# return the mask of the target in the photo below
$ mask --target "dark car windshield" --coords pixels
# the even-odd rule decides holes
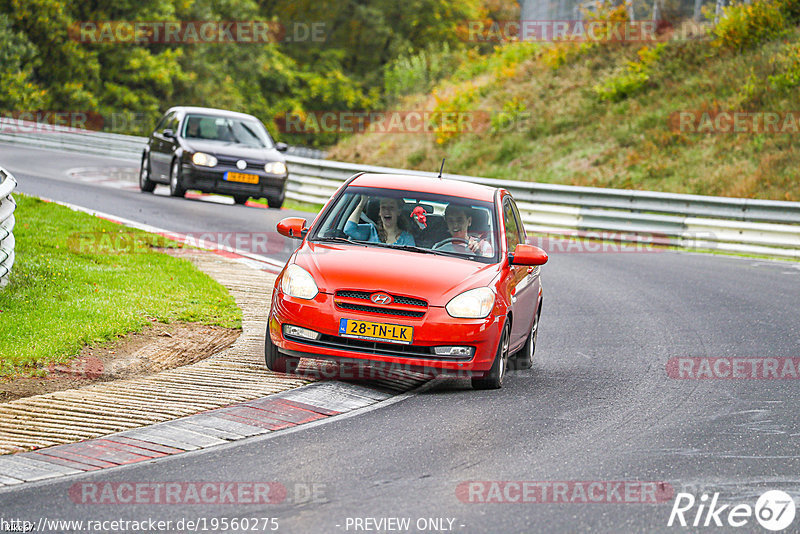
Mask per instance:
[[[498,261],[497,219],[493,203],[430,193],[351,186],[325,211],[309,237],[310,241],[352,243],[364,246],[387,247],[396,248],[410,252],[454,256],[485,263],[494,263]]]
[[[181,135],[188,140],[200,140],[248,146],[254,148],[273,148],[273,142],[261,123],[257,121],[237,118],[190,114],[185,118]]]

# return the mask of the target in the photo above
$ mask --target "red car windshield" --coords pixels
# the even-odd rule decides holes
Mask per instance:
[[[498,256],[497,221],[493,204],[489,202],[422,192],[350,186],[326,211],[308,239],[312,241],[350,241],[369,246],[401,248],[410,252],[432,253],[460,257],[485,263],[496,263]]]

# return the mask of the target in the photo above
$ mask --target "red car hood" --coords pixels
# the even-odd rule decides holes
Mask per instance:
[[[294,262],[308,271],[314,278],[321,292],[332,293],[340,289],[379,291],[422,298],[432,306],[445,306],[453,296],[473,287],[488,286],[498,271],[498,265],[444,256],[396,250],[371,246],[364,247],[360,246],[320,244],[306,242],[297,252]]]

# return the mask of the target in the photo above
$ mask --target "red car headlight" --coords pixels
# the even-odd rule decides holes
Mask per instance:
[[[469,290],[462,293],[450,300],[446,306],[446,309],[449,315],[455,318],[483,318],[489,315],[494,305],[495,299],[495,294],[489,287],[482,287]]]
[[[312,276],[304,269],[296,264],[292,264],[285,269],[281,282],[281,288],[283,293],[289,296],[309,300],[314,298],[319,292],[318,288]]]

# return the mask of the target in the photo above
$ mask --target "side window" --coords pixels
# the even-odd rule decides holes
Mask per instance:
[[[524,227],[524,223],[516,205],[513,199],[508,199],[511,205],[517,221],[518,221],[518,228],[520,243],[527,243],[527,236],[526,231]]]
[[[524,241],[524,230],[519,222],[519,214],[513,200],[507,198],[503,204],[503,219],[506,229],[506,244],[509,252],[513,252],[515,247]]]
[[[510,199],[506,199],[503,206],[503,211],[507,248],[509,252],[512,252],[516,246],[521,243],[519,227],[514,207]]]
[[[158,132],[162,132],[166,127],[166,122],[167,124],[168,118],[173,114],[169,114],[162,117],[157,124],[154,130],[154,131]]]
[[[177,115],[178,114],[173,114],[173,116],[168,120],[167,124],[167,128],[173,130],[173,131],[177,136],[178,132],[179,124],[179,119]]]

